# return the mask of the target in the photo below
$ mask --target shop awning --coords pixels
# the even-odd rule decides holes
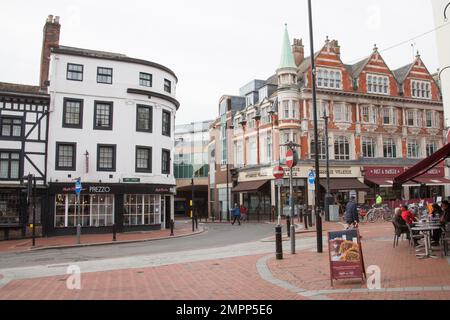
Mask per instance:
[[[450,157],[450,143],[449,143],[429,157],[425,159],[395,178],[393,183],[396,185],[401,185],[408,181],[413,180],[417,177],[419,177],[427,173],[427,172],[435,167],[444,160]]]
[[[372,184],[376,185],[382,188],[388,188],[393,187],[393,178],[365,178],[365,183]],[[420,184],[415,182],[410,181],[403,184],[405,186],[420,186]]]
[[[243,182],[239,183],[236,187],[232,189],[232,192],[240,192],[238,193],[247,192],[257,192],[265,186],[270,180],[262,180],[264,181],[259,181]]]
[[[425,184],[431,186],[435,185],[436,186],[446,185],[450,185],[450,180],[449,180],[445,178],[432,178],[430,177],[424,178],[420,177],[422,178],[416,178],[413,180],[421,184]]]
[[[370,188],[366,185],[360,182],[358,179],[354,178],[347,178],[339,179],[333,178],[331,179],[330,180],[330,191],[344,191],[353,190],[357,191],[360,190],[370,190]],[[325,178],[321,178],[320,182],[322,186],[322,187],[326,188],[327,184],[327,183]]]

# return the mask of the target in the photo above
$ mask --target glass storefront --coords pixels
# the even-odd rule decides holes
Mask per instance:
[[[58,194],[55,198],[55,228],[74,227],[79,223],[84,227],[97,227],[112,226],[114,223],[114,195],[80,195],[78,203],[76,194]]]
[[[161,224],[161,205],[162,203],[160,195],[124,195],[124,225],[130,226],[145,225],[152,225]]]
[[[7,192],[3,193],[0,193],[0,224],[20,224],[20,198],[17,193],[12,193]]]
[[[293,179],[293,189],[294,205],[303,205],[307,204],[307,190],[305,184],[305,179]],[[287,210],[288,213],[290,206],[289,202],[290,192],[289,179],[284,179],[284,184],[281,188],[281,200],[283,211],[284,212]]]

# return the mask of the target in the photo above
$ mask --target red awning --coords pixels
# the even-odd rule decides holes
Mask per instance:
[[[419,177],[435,167],[444,160],[450,157],[450,143],[449,143],[429,157],[420,162],[400,175],[394,179],[394,184],[401,185],[408,181],[413,180],[417,177]]]
[[[421,184],[432,185],[440,186],[441,185],[446,185],[450,184],[450,180],[449,180],[445,178],[436,178],[429,177],[425,178],[415,178],[414,181],[416,181]]]
[[[393,178],[365,178],[365,182],[370,184],[374,184],[379,186],[380,187],[393,187]],[[421,184],[411,181],[406,183],[402,184],[405,186],[418,186]]]

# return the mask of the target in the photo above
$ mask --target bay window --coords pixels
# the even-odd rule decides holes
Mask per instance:
[[[334,113],[334,121],[337,122],[350,122],[351,118],[351,113],[350,106],[349,106],[344,103],[335,103],[333,107]]]

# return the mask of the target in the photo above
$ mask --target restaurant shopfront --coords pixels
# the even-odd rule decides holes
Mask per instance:
[[[163,228],[167,228],[173,214],[173,196],[175,192],[174,186],[167,186],[143,184],[82,184],[82,191],[79,197],[75,194],[75,184],[65,184],[51,183],[49,189],[49,214],[42,218],[45,235],[53,235],[76,234],[76,225],[81,224],[84,233],[105,233],[112,232],[112,228],[115,223],[118,232],[149,230],[155,230]]]
[[[439,166],[429,170],[429,171],[419,177],[407,182],[402,185],[401,199],[397,199],[398,197],[394,191],[393,186],[394,178],[404,173],[409,168],[405,167],[365,167],[364,169],[365,183],[371,187],[371,191],[368,195],[368,200],[374,200],[376,193],[380,194],[384,200],[388,201],[401,200],[408,200],[433,198],[437,196],[445,197],[445,186],[450,184],[450,180],[445,178],[445,170],[443,166]]]

